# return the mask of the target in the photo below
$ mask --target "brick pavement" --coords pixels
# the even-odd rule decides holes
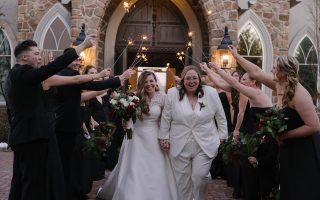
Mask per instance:
[[[13,153],[11,152],[0,152],[0,200],[7,200],[8,198],[8,193],[10,188],[10,184],[12,175],[12,169]],[[227,187],[226,188],[226,184],[224,180],[212,180],[214,181],[210,181],[206,200],[233,200],[232,195],[232,189]],[[94,200],[98,189],[104,182],[106,180],[102,180],[94,182],[93,188],[89,195],[88,195],[90,200]]]

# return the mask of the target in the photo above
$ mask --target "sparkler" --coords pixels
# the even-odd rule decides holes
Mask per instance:
[[[192,44],[194,44],[194,46],[200,50],[202,55],[205,59],[205,61],[206,59],[208,63],[209,61],[208,57],[204,54],[203,49],[199,46],[201,45],[196,44],[198,43],[194,41],[193,43],[190,41],[188,41],[187,45],[187,49],[188,48],[192,47]],[[191,30],[189,33],[188,31],[188,36],[191,38],[193,36],[193,32]]]
[[[128,47],[128,46],[133,45],[133,40],[130,39],[129,38],[126,46],[122,51],[115,61],[112,65],[111,67],[112,69],[117,62]]]
[[[185,66],[185,64],[183,60],[184,60],[185,56],[185,55],[184,51],[180,51],[182,52],[177,52],[176,55],[176,57],[180,60],[183,65],[184,68]]]
[[[140,62],[143,61],[147,61],[146,54],[143,54],[142,51],[147,51],[148,49],[146,47],[142,46],[145,40],[149,39],[148,38],[146,35],[142,35],[142,39],[141,44],[140,44],[134,60],[130,66],[130,68],[136,65]],[[139,65],[140,66],[142,63],[139,64]]]

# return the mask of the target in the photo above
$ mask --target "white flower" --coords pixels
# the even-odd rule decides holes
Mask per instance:
[[[134,99],[134,97],[130,96],[128,98],[129,103],[130,101],[131,103]]]
[[[135,96],[134,95],[133,100],[138,100],[139,101],[140,100],[139,97]]]
[[[116,105],[117,103],[118,102],[114,99],[111,99],[110,102],[112,105]]]
[[[121,104],[125,107],[126,107],[130,104],[125,100],[127,99],[122,98],[119,100]]]
[[[114,92],[113,93],[113,98],[115,98],[115,99],[120,97],[120,93]]]

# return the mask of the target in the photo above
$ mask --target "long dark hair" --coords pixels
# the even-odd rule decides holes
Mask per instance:
[[[233,88],[231,88],[231,93],[232,105],[233,107],[237,107],[239,102],[240,93],[235,89]],[[240,80],[244,73],[244,72],[240,70],[236,70],[234,71],[233,71],[231,75],[233,76],[236,72],[239,76],[239,80]]]
[[[184,84],[184,79],[187,72],[191,70],[195,71],[197,73],[199,80],[199,85],[194,95],[199,97],[199,98],[203,97],[204,93],[203,88],[202,89],[203,84],[201,78],[200,72],[198,68],[192,65],[189,65],[184,68],[181,74],[181,78],[179,86],[177,86],[177,87],[179,91],[179,100],[180,102],[183,98],[186,91]]]

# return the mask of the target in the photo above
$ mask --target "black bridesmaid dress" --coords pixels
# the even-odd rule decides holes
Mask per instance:
[[[317,149],[319,150],[320,143],[318,139],[319,133],[314,133],[316,134],[306,137],[302,138],[290,139],[284,140],[282,145],[280,145],[280,200],[299,200],[303,199],[310,200],[320,200],[320,176],[319,155]],[[302,120],[297,111],[289,107],[285,107],[282,111],[287,119],[288,131],[298,128],[304,124],[303,120]]]
[[[265,138],[263,143],[259,144],[257,152],[253,155],[258,161],[258,166],[255,168],[248,162],[242,166],[242,175],[244,186],[244,190],[245,200],[257,200],[262,198],[260,197],[266,197],[270,194],[272,190],[276,185],[277,160],[278,148],[277,142],[267,133],[264,138]],[[255,134],[259,130],[259,124],[260,120],[259,115],[263,115],[270,107],[251,107],[249,114],[249,122],[250,126],[247,127],[247,134],[251,134],[258,138],[262,137]]]

